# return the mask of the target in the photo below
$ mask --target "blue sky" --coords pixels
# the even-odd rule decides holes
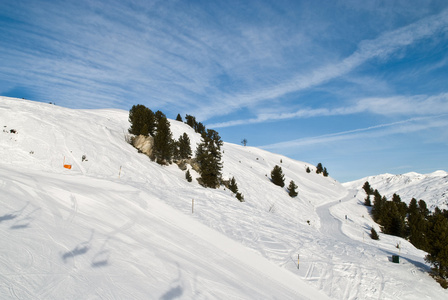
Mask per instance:
[[[225,142],[239,143],[246,137],[249,146],[255,146],[313,164],[322,163],[334,178],[342,182],[382,173],[400,174],[412,171],[426,173],[441,169],[448,170],[448,1],[231,1],[168,1],[120,0],[100,1],[90,0],[66,1],[0,1],[0,95],[54,103],[71,108],[118,108],[128,110],[135,104],[143,104],[155,111],[160,109],[173,119],[178,113],[194,115],[209,128],[216,129]]]

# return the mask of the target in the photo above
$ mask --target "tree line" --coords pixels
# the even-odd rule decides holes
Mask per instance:
[[[160,164],[165,165],[170,164],[174,161],[189,159],[193,156],[189,136],[185,132],[177,140],[173,139],[170,124],[165,114],[160,111],[155,112],[141,104],[133,106],[129,112],[129,120],[130,124],[129,133],[136,135],[152,136],[154,141],[152,156],[150,158]],[[211,129],[207,129],[201,122],[197,122],[195,117],[187,114],[185,123],[201,135],[201,143],[197,145],[194,158],[199,167],[200,178],[198,182],[205,187],[216,188],[220,186],[222,182],[222,160],[221,148],[223,144],[218,132]],[[235,194],[240,201],[244,200],[243,194],[237,192],[237,186],[235,182],[231,190],[236,190]],[[192,179],[188,169],[186,174],[186,178],[190,183]],[[178,113],[176,121],[183,122],[182,117]]]
[[[432,213],[428,210],[425,200],[418,201],[414,198],[410,201],[409,206],[401,200],[399,195],[393,194],[392,199],[389,200],[371,187],[369,182],[365,182],[363,188],[367,195],[364,204],[371,207],[371,214],[374,221],[379,224],[383,233],[389,234],[407,239],[410,242],[416,247],[427,252],[425,260],[432,265],[435,272],[441,279],[448,279],[448,210],[436,207]],[[371,198],[371,197],[373,197],[373,204]]]

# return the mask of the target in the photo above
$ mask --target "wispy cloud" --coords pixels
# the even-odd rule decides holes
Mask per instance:
[[[369,60],[376,58],[387,60],[389,56],[398,50],[410,45],[420,40],[448,30],[448,10],[445,10],[440,13],[423,19],[399,29],[385,33],[375,39],[362,41],[355,52],[341,61],[316,68],[312,71],[296,75],[292,79],[276,85],[262,88],[257,87],[256,91],[237,94],[224,95],[212,104],[217,108],[212,111],[207,107],[203,110],[203,115],[209,117],[214,114],[224,114],[236,109],[243,107],[252,106],[255,104],[278,98],[290,93],[306,90],[347,74]],[[215,127],[230,126],[245,124],[242,120],[229,122],[225,124],[214,124],[209,126]],[[249,123],[263,122],[269,120],[265,115],[258,118],[249,120]],[[276,116],[271,116],[275,119]]]
[[[273,149],[282,149],[306,146],[324,144],[330,144],[336,142],[354,139],[363,139],[386,136],[396,134],[406,134],[436,128],[448,128],[448,114],[436,115],[438,116],[412,118],[396,122],[376,125],[365,128],[362,128],[317,136],[304,138],[278,143],[263,146],[259,147],[268,150]]]
[[[292,113],[266,113],[258,115],[257,118],[230,121],[207,125],[213,128],[219,128],[260,123],[264,122],[291,119],[319,117],[348,115],[366,112],[381,115],[415,116],[422,115],[437,115],[443,113],[448,113],[448,93],[441,93],[443,94],[432,96],[420,95],[408,97],[402,96],[379,98],[379,97],[362,99],[349,106],[329,109],[330,108],[320,108],[316,109],[308,108],[298,110]]]

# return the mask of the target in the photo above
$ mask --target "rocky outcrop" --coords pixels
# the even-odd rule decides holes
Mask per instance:
[[[150,157],[152,156],[154,143],[154,138],[151,136],[138,135],[133,139],[132,144],[135,148],[136,148],[141,152],[149,156]]]

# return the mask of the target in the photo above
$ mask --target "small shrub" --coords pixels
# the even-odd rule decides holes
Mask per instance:
[[[375,240],[379,240],[379,236],[374,228],[371,228],[371,238]]]

